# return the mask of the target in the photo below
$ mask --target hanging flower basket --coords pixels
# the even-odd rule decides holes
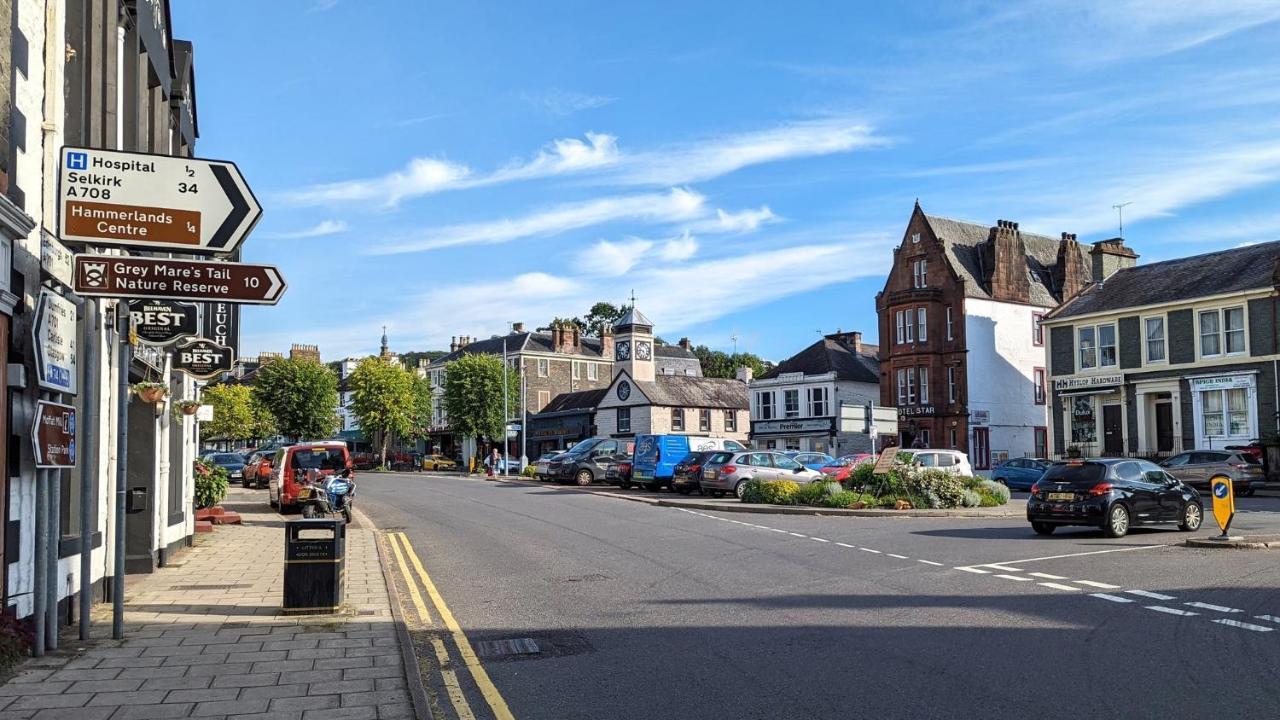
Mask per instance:
[[[164,384],[156,382],[141,382],[132,386],[133,392],[144,402],[152,404],[159,404],[163,401],[167,393],[167,388]]]
[[[191,416],[196,414],[200,406],[200,402],[193,400],[185,400],[178,403],[178,407],[183,415]]]

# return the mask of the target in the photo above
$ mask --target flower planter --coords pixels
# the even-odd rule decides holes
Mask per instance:
[[[166,389],[160,388],[149,387],[139,389],[137,392],[138,397],[144,402],[152,404],[157,404],[163,401],[167,393]]]
[[[190,416],[194,415],[198,412],[199,406],[198,404],[184,404],[180,406],[182,414]]]

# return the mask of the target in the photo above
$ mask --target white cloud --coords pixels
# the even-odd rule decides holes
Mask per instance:
[[[477,181],[475,185],[495,184],[511,181],[545,177],[600,168],[617,162],[619,156],[616,137],[606,134],[587,132],[585,142],[576,138],[559,139],[539,152],[531,161],[512,164],[498,170],[488,177]]]
[[[664,260],[672,262],[677,262],[690,259],[697,253],[699,245],[696,239],[687,230],[679,237],[673,238],[665,242],[659,252],[660,257]]]
[[[607,197],[581,202],[564,204],[521,217],[448,226],[426,230],[412,238],[373,248],[369,252],[373,254],[391,254],[422,251],[466,245],[498,244],[530,237],[551,236],[571,230],[618,221],[677,222],[697,217],[705,213],[705,197],[691,190],[676,187],[669,192]]]
[[[299,205],[325,205],[329,203],[374,201],[388,207],[394,207],[405,199],[459,187],[472,172],[465,166],[433,158],[415,158],[409,162],[405,169],[379,177],[315,185],[282,194],[281,199],[288,203]]]
[[[581,111],[602,107],[616,101],[615,97],[589,94],[554,88],[538,92],[526,92],[521,94],[521,99],[538,109],[549,114],[559,116],[567,116]]]
[[[780,219],[766,206],[762,206],[757,210],[748,209],[735,213],[728,212],[722,209],[717,209],[715,217],[699,221],[693,224],[691,229],[696,232],[707,233],[742,233],[756,231],[761,225],[771,223]]]
[[[260,235],[264,238],[273,239],[300,239],[320,237],[344,232],[350,228],[345,221],[326,219],[311,227],[293,231],[287,231],[265,232]]]
[[[653,242],[637,238],[628,238],[617,242],[601,240],[580,254],[578,262],[579,271],[589,274],[597,274],[607,276],[626,275],[653,246]]]

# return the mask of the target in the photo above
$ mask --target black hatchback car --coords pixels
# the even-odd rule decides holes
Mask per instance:
[[[1059,525],[1099,526],[1108,537],[1122,537],[1134,526],[1161,523],[1176,523],[1181,531],[1197,531],[1203,520],[1203,505],[1198,492],[1149,461],[1124,458],[1107,458],[1069,461],[1052,465],[1032,488],[1027,504],[1027,516],[1035,532],[1042,535],[1052,534]]]
[[[686,495],[690,494],[695,490],[700,490],[700,481],[702,474],[702,468],[708,459],[719,454],[723,454],[723,451],[713,450],[709,451],[696,451],[690,453],[674,466],[671,490]]]

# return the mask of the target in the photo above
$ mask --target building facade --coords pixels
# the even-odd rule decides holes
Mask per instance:
[[[863,344],[860,331],[827,335],[799,353],[783,361],[762,376],[749,381],[749,394],[752,446],[763,449],[823,452],[836,456],[852,453],[873,452],[880,440],[866,432],[865,408],[880,403],[880,366],[877,346]],[[891,431],[888,427],[876,432]]]
[[[1280,359],[1277,319],[1280,309],[1276,283],[1280,273],[1280,242],[1272,242],[1187,258],[1115,270],[1046,317],[1044,324],[1048,337],[1052,438],[1054,454],[1167,456],[1187,450],[1242,445],[1280,429],[1277,371]]]
[[[950,448],[967,452],[975,470],[987,470],[1008,456],[1042,456],[1049,451],[1044,338],[1040,320],[1063,300],[1081,290],[1093,277],[1092,265],[1122,252],[1115,248],[1091,251],[1066,232],[1057,240],[1021,231],[1017,223],[1001,220],[993,227],[928,215],[916,204],[900,245],[895,248],[892,270],[876,300],[880,335],[880,404],[898,407],[900,444],[906,447]]]
[[[661,370],[664,364],[657,355],[662,346],[656,346],[652,323],[637,308],[631,307],[613,327],[614,359],[612,381],[596,406],[595,423],[598,435],[616,438],[632,438],[644,434],[679,434],[731,438],[747,444],[750,428],[746,380],[714,378]],[[686,347],[689,341],[685,340],[677,347]]]

